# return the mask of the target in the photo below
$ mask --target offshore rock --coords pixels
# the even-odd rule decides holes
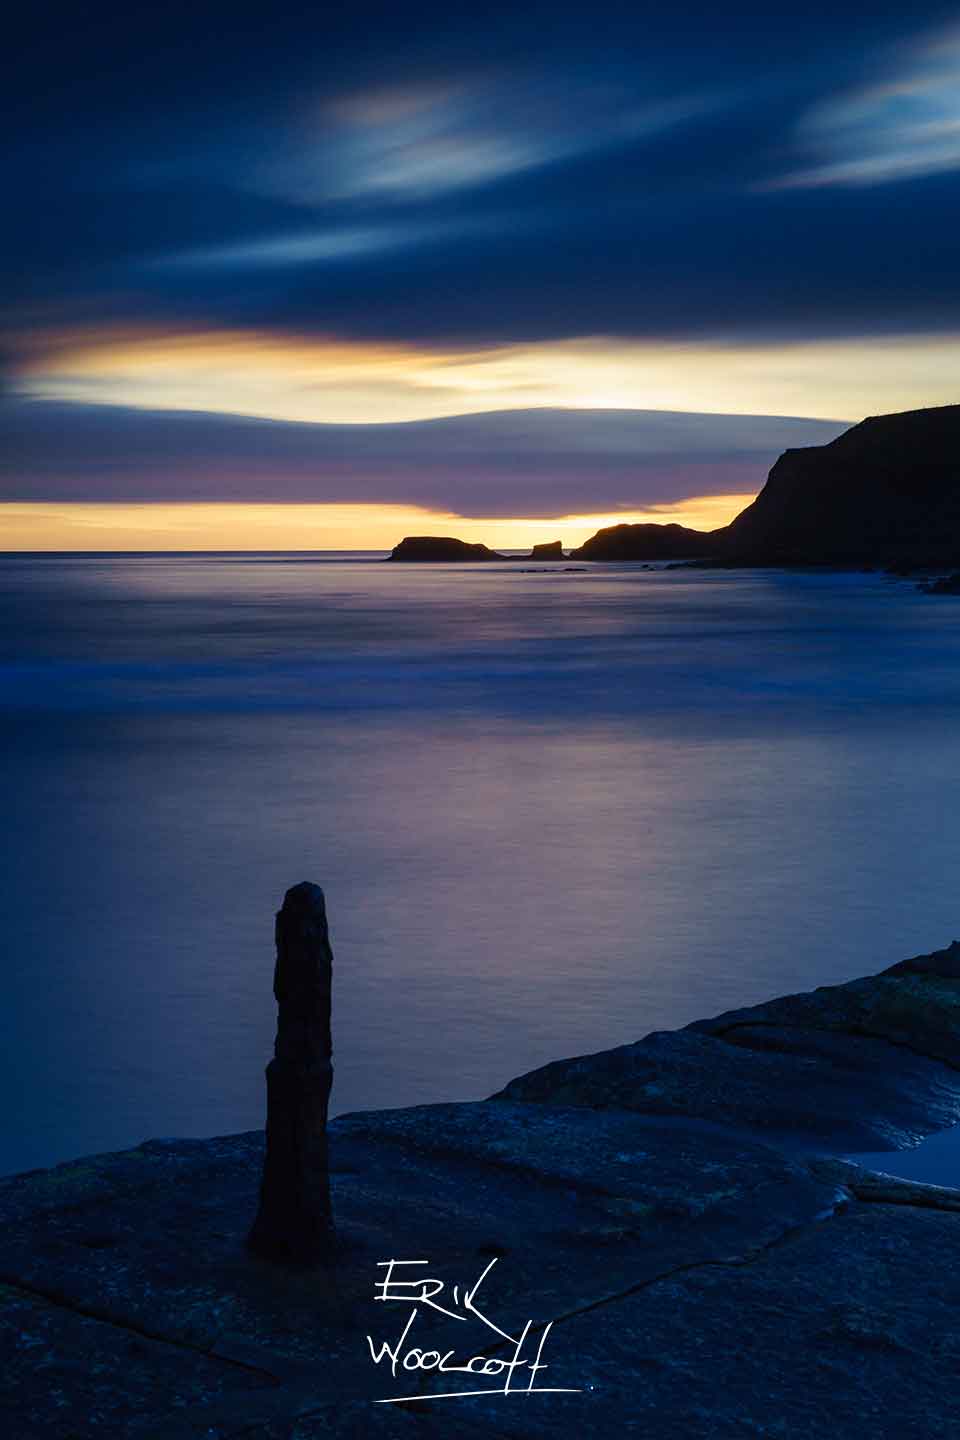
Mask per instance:
[[[431,562],[473,562],[501,560],[506,558],[482,544],[465,542],[453,537],[424,536],[420,537],[406,537],[396,546],[388,557],[387,561],[416,563]]]
[[[533,546],[529,559],[539,561],[553,561],[565,559],[562,542],[558,540],[553,542],[544,542]]]
[[[674,524],[625,524],[603,528],[576,550],[571,551],[571,557],[582,560],[606,562],[621,562],[692,559],[707,557],[716,552],[722,532],[704,532]]]

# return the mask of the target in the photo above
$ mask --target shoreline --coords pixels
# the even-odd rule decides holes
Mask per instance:
[[[423,1373],[384,1375],[365,1350],[364,1337],[394,1346],[403,1324],[388,1325],[373,1288],[385,1258],[425,1261],[451,1285],[484,1278],[486,1310],[507,1335],[533,1324],[551,1393],[518,1407],[501,1390],[444,1402],[417,1417],[418,1434],[433,1440],[451,1421],[488,1436],[539,1437],[571,1422],[610,1435],[630,1417],[652,1435],[741,1434],[778,1421],[825,1440],[862,1434],[860,1416],[881,1401],[888,1435],[930,1433],[960,1412],[951,1376],[920,1343],[932,1327],[946,1337],[960,1293],[960,1192],[869,1171],[846,1158],[852,1151],[904,1149],[960,1120],[960,943],[874,975],[726,1013],[611,1050],[554,1062],[513,1080],[488,1100],[341,1115],[329,1127],[336,1247],[329,1264],[305,1275],[250,1258],[242,1245],[256,1199],[263,1145],[261,1132],[192,1141],[162,1140],[0,1180],[0,1276],[21,1343],[11,1344],[31,1434],[44,1435],[50,1354],[62,1370],[57,1416],[78,1438],[104,1433],[91,1417],[92,1389],[114,1435],[249,1437],[407,1435],[409,1395],[433,1397],[442,1382]],[[431,1314],[418,1351],[468,1344],[460,1327]],[[722,1394],[720,1429],[702,1429],[703,1396]],[[485,1355],[502,1356],[504,1343],[488,1333],[473,1339]],[[733,1370],[730,1345],[745,1326],[750,1337]]]

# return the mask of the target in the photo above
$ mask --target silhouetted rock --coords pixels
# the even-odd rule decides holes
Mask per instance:
[[[251,1250],[264,1257],[300,1265],[313,1265],[329,1251],[333,1227],[330,1195],[326,1125],[332,1076],[331,1003],[332,962],[323,892],[318,886],[305,882],[289,889],[276,919],[276,960],[273,989],[278,1005],[278,1024],[274,1057],[267,1067],[266,1149],[258,1213],[248,1239]]]
[[[927,582],[921,583],[917,588],[926,593],[937,595],[960,595],[960,571],[951,575]]]
[[[727,565],[827,565],[866,569],[879,566],[906,574],[934,566],[960,563],[960,406],[948,406],[868,418],[826,445],[788,450],[776,461],[760,494],[729,526],[705,533],[675,525],[621,525],[602,529],[571,556],[594,561],[701,560]],[[955,594],[952,577],[926,588],[937,594]]]
[[[776,462],[759,497],[730,524],[720,545],[726,562],[738,564],[807,564],[856,565],[875,563],[903,568],[954,563],[960,560],[960,405],[868,418],[827,445],[786,451]]]
[[[673,524],[623,524],[604,528],[571,553],[571,558],[596,562],[705,561],[727,565],[828,565],[858,568],[881,566],[906,574],[919,569],[960,563],[960,404],[866,419],[826,445],[786,451],[775,463],[759,496],[727,527],[704,532]],[[401,561],[505,560],[484,545],[437,537],[407,537],[388,558]],[[564,559],[561,542],[534,546],[532,560]],[[954,576],[925,587],[933,594],[958,594]]]
[[[717,548],[717,538],[722,532],[702,532],[675,524],[624,524],[603,528],[578,548],[571,551],[571,558],[604,562],[620,562],[689,559],[710,556]]]
[[[406,537],[396,546],[388,557],[388,561],[417,563],[430,562],[494,561],[506,558],[484,545],[477,543],[473,544],[451,537],[424,536],[420,537]]]

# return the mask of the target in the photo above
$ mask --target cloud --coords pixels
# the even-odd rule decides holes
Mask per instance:
[[[645,340],[600,336],[481,347],[287,335],[268,325],[259,330],[138,330],[134,325],[57,331],[36,328],[23,338],[10,392],[45,400],[168,410],[206,411],[286,420],[366,425],[535,407],[572,410],[669,411],[809,416],[824,419],[956,402],[960,357],[960,334],[899,336],[798,343]]]
[[[436,247],[465,236],[475,237],[497,229],[503,220],[464,217],[441,222],[419,223],[386,220],[363,227],[338,227],[316,228],[262,236],[227,245],[197,248],[147,261],[144,268],[170,271],[211,269],[249,271],[264,269],[288,270],[292,268],[340,262],[346,264],[395,250],[407,250],[425,246]]]
[[[816,165],[788,174],[777,183],[785,187],[860,186],[888,184],[922,176],[960,170],[960,27],[952,26],[894,51],[872,83],[819,103],[802,118],[797,132],[801,145],[822,157]]]
[[[0,406],[0,501],[254,501],[409,505],[473,516],[554,516],[666,505],[689,497],[756,491],[777,454],[788,446],[823,443],[846,428],[844,424],[772,417],[682,414],[664,412],[539,410],[498,412],[397,425],[349,426],[298,424],[201,413],[173,413],[12,399]]]
[[[946,7],[809,3],[774,15],[738,0],[725,6],[502,3],[464,9],[373,0],[365,7],[232,4],[124,6],[105,0],[93,16],[61,5],[58,23],[16,11],[4,95],[11,112],[0,261],[12,369],[17,372],[36,329],[125,326],[154,333],[255,332],[281,340],[331,338],[462,349],[589,339],[745,341],[927,333],[952,327],[960,286],[952,239],[957,202],[949,87],[956,54],[929,41]],[[834,181],[853,166],[862,184]],[[783,175],[817,177],[783,189]]]
[[[358,197],[409,202],[479,187],[578,155],[596,152],[660,133],[731,101],[720,92],[663,93],[652,76],[635,71],[621,76],[577,65],[568,59],[555,71],[515,64],[504,71],[465,71],[451,81],[415,86],[391,86],[334,97],[307,110],[283,145],[243,171],[244,184],[309,206]]]

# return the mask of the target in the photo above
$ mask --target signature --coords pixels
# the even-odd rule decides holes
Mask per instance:
[[[375,1403],[402,1403],[417,1400],[539,1393],[581,1393],[577,1389],[536,1384],[537,1375],[548,1368],[542,1357],[553,1322],[541,1331],[534,1350],[530,1334],[534,1321],[528,1320],[517,1337],[500,1327],[477,1304],[477,1294],[497,1260],[492,1259],[471,1287],[449,1286],[445,1281],[429,1276],[402,1277],[401,1267],[429,1266],[429,1260],[385,1260],[376,1265],[387,1273],[375,1283],[375,1301],[409,1306],[409,1313],[396,1342],[382,1341],[377,1344],[369,1334],[366,1338],[373,1363],[378,1366],[387,1362],[393,1379],[401,1372],[433,1372],[444,1375],[460,1374],[489,1377],[497,1382],[478,1389],[473,1388],[388,1397]],[[482,1326],[497,1337],[496,1349],[505,1344],[513,1348],[509,1359],[478,1352],[464,1361],[457,1361],[455,1350],[424,1349],[412,1343],[420,1308],[433,1310],[452,1320]],[[487,1338],[488,1349],[495,1344]]]

